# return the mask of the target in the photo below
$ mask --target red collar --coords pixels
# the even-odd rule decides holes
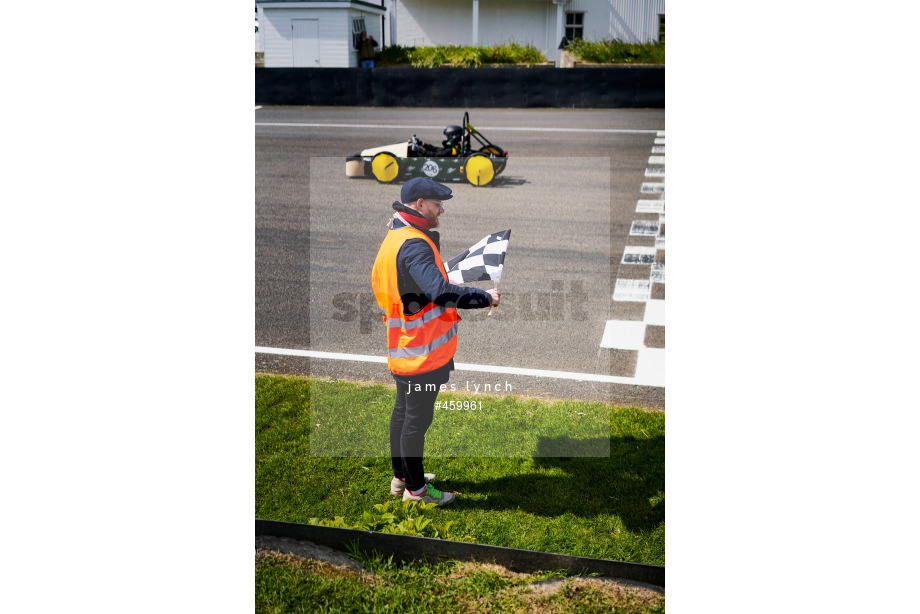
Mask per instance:
[[[403,217],[405,221],[424,230],[430,230],[431,228],[430,221],[419,215],[413,213],[409,213],[404,209],[399,211],[399,215]]]

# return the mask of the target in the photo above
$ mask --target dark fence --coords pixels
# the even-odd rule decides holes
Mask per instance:
[[[265,105],[365,106],[396,107],[488,107],[661,108],[665,106],[665,67],[617,67],[555,68],[547,67],[511,68],[255,68],[255,103]]]

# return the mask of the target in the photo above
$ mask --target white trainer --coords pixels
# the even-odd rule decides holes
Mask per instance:
[[[405,482],[394,477],[391,481],[391,495],[397,496],[401,496],[405,491]],[[434,480],[436,476],[432,473],[425,473],[424,475],[426,484],[427,484]]]
[[[439,491],[430,484],[426,486],[426,491],[419,495],[412,495],[410,491],[405,490],[403,494],[403,501],[411,500],[412,501],[421,501],[427,503],[433,503],[439,506],[443,506],[448,504],[455,500],[456,496],[452,493]]]

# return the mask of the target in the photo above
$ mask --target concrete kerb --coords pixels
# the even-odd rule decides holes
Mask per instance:
[[[425,561],[431,563],[447,560],[455,560],[502,565],[512,571],[527,573],[562,570],[572,574],[598,574],[604,578],[622,580],[629,584],[661,591],[665,585],[665,567],[591,558],[473,543],[324,526],[255,519],[255,537],[268,536],[306,541],[343,552],[356,545],[360,550],[379,553],[386,557],[392,556],[396,561]]]

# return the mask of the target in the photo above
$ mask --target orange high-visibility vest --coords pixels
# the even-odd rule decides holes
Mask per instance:
[[[404,313],[397,280],[397,257],[400,248],[407,239],[422,238],[431,246],[438,268],[446,281],[447,276],[438,250],[431,239],[419,230],[412,227],[402,227],[388,232],[380,248],[372,272],[372,284],[377,302],[383,312],[383,320],[387,327],[388,367],[396,375],[412,375],[425,373],[446,365],[454,356],[457,345],[457,323],[460,319],[455,309],[438,306],[432,301],[419,312],[411,315]]]

